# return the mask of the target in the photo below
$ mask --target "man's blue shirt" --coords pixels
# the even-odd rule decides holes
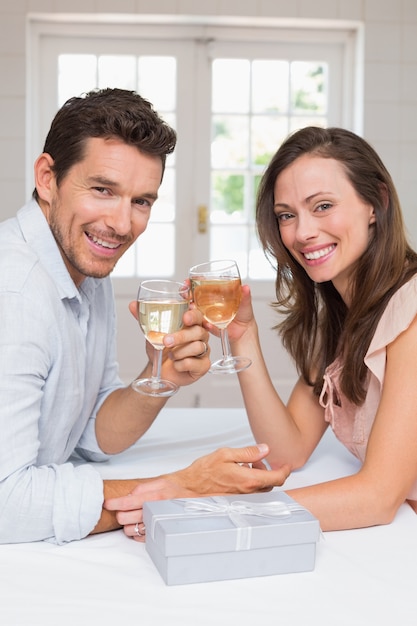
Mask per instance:
[[[118,373],[115,340],[115,308],[110,278],[100,279],[86,278],[78,289],[69,274],[48,224],[37,202],[33,200],[18,212],[17,216],[0,224],[0,543],[45,540],[62,543],[86,536],[94,527],[100,517],[103,499],[103,486],[99,473],[87,463],[75,466],[67,460],[75,450],[86,460],[99,461],[108,458],[100,451],[95,434],[95,416],[102,403],[113,390],[122,386]]]

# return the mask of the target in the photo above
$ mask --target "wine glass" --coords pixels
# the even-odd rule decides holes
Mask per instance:
[[[234,260],[214,260],[191,267],[189,274],[193,300],[196,306],[201,312],[206,320],[220,330],[223,357],[211,365],[210,372],[228,374],[242,371],[251,365],[251,359],[240,356],[232,356],[230,346],[227,327],[234,318],[238,310],[241,298],[241,281],[238,266]]]
[[[146,340],[154,347],[154,353],[152,373],[150,378],[136,379],[132,384],[132,388],[139,393],[146,395],[162,397],[170,396],[177,392],[178,386],[173,382],[161,379],[162,352],[164,348],[163,339],[165,335],[180,330],[183,325],[183,314],[189,308],[190,294],[189,288],[186,284],[168,280],[153,279],[144,281],[140,284],[137,297],[138,322]]]

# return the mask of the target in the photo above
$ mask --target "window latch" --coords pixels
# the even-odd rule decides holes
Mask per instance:
[[[208,210],[206,205],[199,205],[198,210],[198,232],[203,234],[208,232],[207,231],[208,211]]]

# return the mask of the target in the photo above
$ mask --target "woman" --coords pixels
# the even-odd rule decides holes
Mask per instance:
[[[364,140],[347,130],[309,127],[293,133],[276,152],[262,179],[257,200],[257,228],[264,250],[276,260],[276,307],[285,317],[278,327],[284,345],[295,360],[300,376],[287,404],[283,403],[272,383],[263,359],[247,286],[243,287],[242,304],[229,331],[233,352],[251,357],[253,366],[238,375],[251,427],[257,441],[266,442],[270,447],[269,463],[274,470],[287,464],[294,470],[306,463],[330,423],[337,437],[363,462],[358,474],[287,492],[319,518],[323,530],[336,530],[390,523],[402,503],[407,500],[417,513],[417,255],[407,242],[399,201],[391,178],[377,154]]]

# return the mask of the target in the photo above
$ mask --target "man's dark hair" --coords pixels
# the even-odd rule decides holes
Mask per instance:
[[[152,104],[135,92],[116,88],[107,88],[91,91],[80,97],[72,97],[59,109],[53,120],[42,151],[48,153],[54,160],[53,169],[58,187],[72,166],[84,158],[86,142],[90,138],[116,138],[146,154],[160,156],[164,172],[166,156],[174,151],[176,143],[176,133],[155,111]],[[33,198],[38,199],[36,188],[33,193]]]

